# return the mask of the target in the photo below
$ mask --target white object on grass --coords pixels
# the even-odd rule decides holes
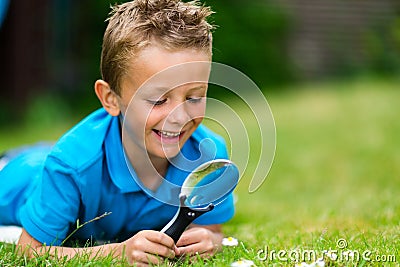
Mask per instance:
[[[223,246],[237,246],[238,244],[238,240],[236,238],[230,237],[226,237],[228,238],[223,238],[222,243]]]
[[[230,266],[233,267],[246,267],[255,266],[254,262],[250,260],[244,259],[237,261],[232,263]]]
[[[15,244],[17,243],[22,232],[22,228],[17,226],[0,226],[0,242],[7,243],[11,243]]]

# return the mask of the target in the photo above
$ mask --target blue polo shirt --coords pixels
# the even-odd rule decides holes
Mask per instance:
[[[144,191],[134,172],[125,160],[121,139],[120,125],[118,117],[112,117],[103,109],[99,109],[87,117],[68,132],[53,146],[39,146],[26,149],[7,164],[0,172],[0,225],[20,225],[35,239],[48,245],[59,245],[76,227],[77,221],[82,224],[106,213],[110,214],[85,225],[74,234],[74,239],[81,240],[124,241],[139,231],[147,229],[161,230],[177,212],[177,206],[168,204],[153,197]],[[183,147],[180,154],[174,159],[175,164],[170,164],[165,179],[174,184],[181,185],[191,169],[180,168],[179,163],[192,162],[194,167],[200,163],[215,158],[227,158],[227,150],[223,139],[213,133],[204,126],[200,125]],[[210,212],[199,217],[194,223],[202,225],[223,223],[229,220],[234,214],[233,198],[231,194]],[[165,180],[154,194],[164,194],[161,199],[178,199],[179,190],[172,190],[164,185]]]

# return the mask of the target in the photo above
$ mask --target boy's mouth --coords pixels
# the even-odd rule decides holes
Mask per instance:
[[[159,130],[153,129],[154,132],[163,139],[174,139],[178,138],[184,134],[184,131],[180,132],[174,132]]]

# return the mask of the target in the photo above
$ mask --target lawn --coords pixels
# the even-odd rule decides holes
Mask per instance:
[[[277,136],[277,146],[275,159],[267,179],[255,193],[248,193],[249,177],[242,178],[236,191],[237,203],[235,216],[224,228],[225,235],[237,238],[240,243],[235,247],[224,247],[223,251],[212,259],[189,264],[186,260],[177,261],[176,266],[197,265],[229,266],[232,262],[244,259],[252,260],[256,266],[294,266],[296,261],[309,263],[321,256],[323,251],[331,250],[324,258],[326,266],[400,266],[400,228],[400,93],[398,80],[357,79],[352,81],[309,84],[275,93],[266,94],[275,119]],[[19,128],[0,130],[0,150],[23,143],[46,139],[55,139],[74,122],[57,118],[42,124],[31,123]],[[91,260],[82,257],[66,262],[44,257],[30,261],[15,255],[13,245],[0,245],[0,266],[38,266],[89,266],[124,265],[118,261],[110,258]],[[49,132],[49,124],[53,130]]]

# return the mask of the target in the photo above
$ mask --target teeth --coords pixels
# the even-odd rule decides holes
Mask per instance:
[[[176,133],[164,131],[159,131],[163,136],[170,137],[176,137],[180,135],[181,134],[180,132]]]

